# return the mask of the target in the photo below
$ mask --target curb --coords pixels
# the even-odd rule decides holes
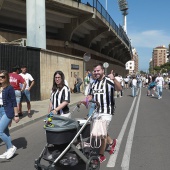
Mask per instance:
[[[40,120],[45,118],[47,116],[45,115],[39,117],[38,118],[32,119],[27,122],[23,122],[23,123],[17,126],[13,127],[10,129],[9,128],[10,133],[11,133],[22,128],[27,126]],[[71,103],[73,104],[69,105],[71,107],[75,105],[77,103]],[[1,140],[0,139],[0,141],[1,141]]]

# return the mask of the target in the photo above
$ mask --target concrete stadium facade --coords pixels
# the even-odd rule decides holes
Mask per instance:
[[[75,73],[83,78],[85,69],[92,70],[94,64],[101,62],[109,62],[109,67],[106,72],[110,72],[112,69],[122,75],[124,75],[128,72],[125,69],[125,63],[132,58],[131,45],[129,40],[122,28],[117,26],[107,12],[103,13],[101,12],[105,10],[97,0],[94,1],[99,3],[91,6],[70,0],[46,0],[45,3],[45,40],[41,40],[42,35],[38,35],[36,27],[41,28],[41,22],[37,24],[38,17],[32,26],[36,30],[33,34],[34,29],[29,32],[28,25],[32,23],[28,23],[28,12],[27,5],[28,1],[22,0],[0,0],[0,44],[29,47],[40,49],[40,71],[39,69],[40,77],[39,86],[40,100],[48,98],[51,89],[53,73],[57,70],[62,70],[65,74],[65,76],[69,83],[70,88],[74,86],[74,75]],[[34,39],[36,35],[39,42],[45,41],[42,46],[40,43],[32,45],[28,40],[31,35]],[[83,60],[83,56],[86,52],[90,53],[91,57],[90,61],[85,63]],[[20,59],[17,61],[17,65],[23,63],[28,65],[31,69],[31,64]],[[35,7],[41,11],[38,15],[40,15],[43,11],[39,5]],[[98,10],[98,6],[101,6],[102,11]]]

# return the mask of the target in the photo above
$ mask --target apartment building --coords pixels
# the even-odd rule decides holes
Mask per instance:
[[[138,54],[135,48],[133,46],[132,51],[132,55],[133,53],[132,58],[132,60],[130,60],[126,63],[125,67],[126,65],[126,70],[129,70],[129,74],[134,74],[138,73],[139,69],[139,61]]]
[[[132,61],[134,61],[134,71],[136,74],[139,70],[139,59],[137,51],[135,48],[132,48],[132,54],[133,52]]]
[[[161,46],[157,46],[157,47],[153,49],[152,56],[153,67],[158,66],[160,66],[166,63],[168,58],[167,57],[167,48],[163,45]]]

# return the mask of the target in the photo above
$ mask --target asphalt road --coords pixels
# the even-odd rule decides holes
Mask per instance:
[[[118,143],[116,148],[116,152],[111,156],[106,152],[107,160],[101,164],[100,170],[170,170],[170,149],[169,145],[170,141],[170,90],[163,90],[163,98],[159,100],[154,97],[150,97],[146,96],[146,88],[142,88],[142,90],[138,92],[138,96],[134,98],[130,96],[131,92],[130,90],[124,90],[124,97],[116,99],[116,112],[112,120],[109,131],[110,136],[114,138],[118,138]],[[45,132],[43,128],[44,123],[42,119],[41,121],[36,122],[11,133],[13,143],[18,149],[16,153],[12,159],[8,160],[0,160],[0,170],[34,170],[34,160],[38,158],[46,143],[46,137]],[[83,105],[78,113],[76,110],[72,117],[85,117],[88,111]],[[83,164],[68,169],[72,170],[81,169],[81,170],[85,169]],[[5,149],[4,143],[0,143],[0,153],[4,153]],[[57,168],[57,170],[66,170],[63,168]],[[73,107],[70,109],[73,110]]]

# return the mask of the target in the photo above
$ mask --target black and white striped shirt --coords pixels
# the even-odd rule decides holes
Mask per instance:
[[[114,95],[114,84],[112,80],[109,79],[111,78],[105,77],[100,81],[100,80],[93,81],[95,82],[93,83],[90,91],[89,94],[93,96],[94,101],[98,101],[100,104],[100,108],[99,113],[104,113],[113,115],[114,113],[115,102]]]
[[[66,85],[59,91],[58,89],[56,92],[52,92],[51,95],[50,100],[52,104],[52,109],[53,109],[59,106],[63,101],[68,101],[66,102],[70,103],[70,93],[69,89]],[[59,113],[56,114],[65,114],[69,113],[69,108],[67,104],[64,108],[57,112]]]

